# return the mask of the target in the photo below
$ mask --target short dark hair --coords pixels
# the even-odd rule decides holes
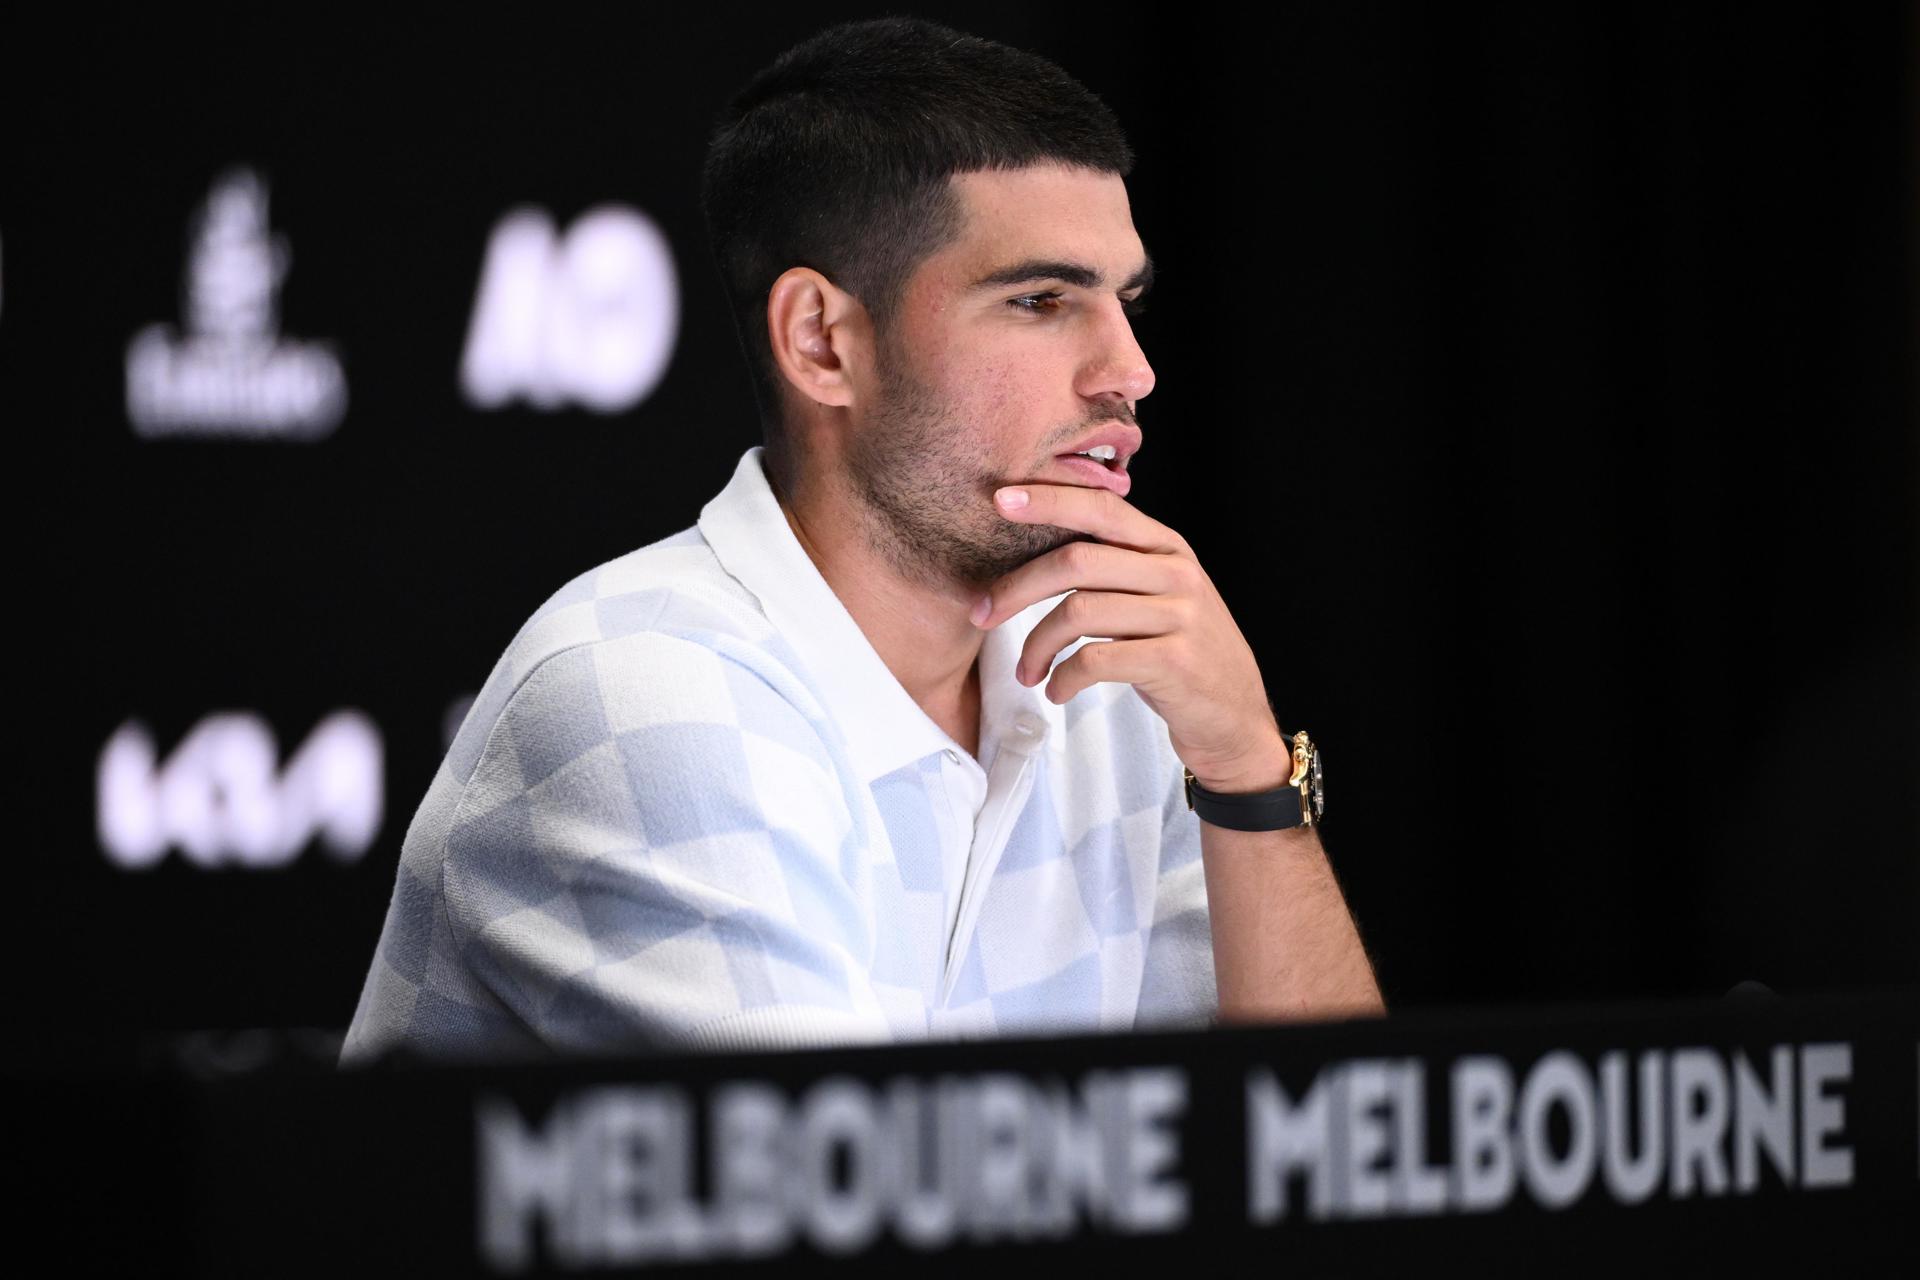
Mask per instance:
[[[790,487],[795,461],[784,424],[763,309],[774,280],[795,265],[816,270],[859,299],[883,334],[916,267],[959,233],[960,206],[948,183],[953,174],[1055,162],[1126,176],[1134,160],[1117,119],[1101,100],[1047,59],[922,20],[896,17],[833,26],[787,51],[752,80],[727,106],[713,132],[703,173],[702,201],[711,243],[752,377],[770,471],[779,483]]]

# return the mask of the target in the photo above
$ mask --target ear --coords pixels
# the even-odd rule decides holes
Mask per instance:
[[[775,281],[768,295],[766,319],[773,362],[783,379],[804,398],[822,405],[845,407],[855,402],[859,372],[870,365],[871,326],[863,304],[812,268],[790,268]]]

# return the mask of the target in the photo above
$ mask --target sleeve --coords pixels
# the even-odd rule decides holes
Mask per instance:
[[[742,643],[642,633],[562,651],[541,663],[508,701],[491,730],[446,839],[441,896],[464,965],[545,1044],[569,1052],[790,1047],[888,1040],[890,1028],[868,978],[874,942],[865,864],[865,815],[835,731],[793,676]]]
[[[1212,1026],[1217,1018],[1218,1002],[1198,816],[1187,807],[1181,771],[1176,758],[1170,773],[1175,781],[1163,803],[1160,857],[1136,1019],[1136,1029],[1191,1029]]]

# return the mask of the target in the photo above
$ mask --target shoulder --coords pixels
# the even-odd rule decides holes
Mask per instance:
[[[446,762],[457,780],[466,783],[504,718],[566,737],[587,733],[618,734],[643,727],[724,722],[736,727],[768,720],[825,721],[790,648],[764,615],[757,600],[722,568],[696,526],[587,570],[556,590],[527,619],[499,659],[454,739]]]
[[[692,631],[730,634],[752,642],[770,637],[772,630],[754,597],[724,570],[696,526],[592,568],[561,586],[532,613],[511,642],[501,661],[520,677],[566,650],[652,632]]]

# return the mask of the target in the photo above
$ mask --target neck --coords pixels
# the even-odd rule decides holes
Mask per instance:
[[[895,678],[926,714],[969,754],[978,755],[980,692],[978,659],[985,635],[969,620],[975,594],[960,583],[932,583],[910,576],[873,546],[851,513],[859,509],[849,495],[830,491],[827,485],[805,482],[791,495],[773,486],[784,515],[802,547]]]

